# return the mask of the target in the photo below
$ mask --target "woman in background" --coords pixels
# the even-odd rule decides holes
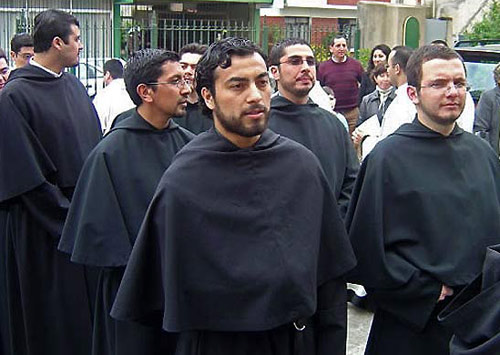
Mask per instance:
[[[381,64],[383,65],[387,64],[387,59],[389,54],[391,50],[390,47],[385,44],[377,44],[372,50],[369,58],[368,65],[362,79],[359,92],[359,103],[361,103],[363,97],[371,93],[375,90],[375,84],[373,75],[373,71],[377,66]]]

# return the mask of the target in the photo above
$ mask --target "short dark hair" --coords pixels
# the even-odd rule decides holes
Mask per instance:
[[[3,49],[0,48],[0,59],[4,58],[8,64],[8,60],[6,54]]]
[[[372,74],[374,78],[384,73],[387,73],[387,67],[385,65],[381,64],[379,64],[373,69]]]
[[[407,46],[397,46],[393,47],[391,52],[395,52],[392,58],[393,65],[394,65],[398,64],[401,70],[406,73],[406,71],[407,63],[409,59],[413,52],[413,49]]]
[[[116,59],[111,59],[107,61],[106,61],[103,68],[104,73],[109,72],[111,75],[113,79],[115,79],[122,78],[124,69],[123,70],[123,65],[120,60]]]
[[[270,52],[269,59],[269,65],[279,65],[280,59],[284,56],[286,48],[295,45],[305,45],[311,48],[309,43],[303,39],[297,38],[290,38],[279,41],[272,48]]]
[[[331,39],[330,44],[330,46],[334,45],[335,41],[335,40],[340,39],[344,39],[347,43],[347,39],[345,35],[344,37],[344,35],[340,33],[341,34],[337,34]]]
[[[68,43],[69,37],[72,31],[71,26],[74,25],[79,27],[79,21],[72,15],[63,11],[53,9],[49,9],[40,13],[35,17],[33,34],[34,44],[34,53],[46,52],[51,48],[52,42],[55,37],[59,37],[66,43]]]
[[[391,48],[385,44],[379,44],[377,45],[372,48],[369,59],[367,68],[367,72],[371,72],[374,70],[375,66],[373,62],[373,55],[376,50],[380,50],[381,51],[385,54],[386,58],[386,62],[391,51]]]
[[[215,98],[216,93],[215,90],[215,72],[218,67],[225,69],[231,67],[231,56],[249,56],[257,52],[264,60],[267,64],[267,57],[257,45],[250,40],[242,38],[229,37],[212,44],[201,58],[197,66],[195,75],[197,84],[196,89],[199,97],[202,98],[201,91],[204,87],[208,89]],[[200,104],[204,113],[209,115],[211,111],[206,105],[204,100],[200,99]]]
[[[125,67],[124,74],[124,79],[127,91],[134,104],[138,106],[142,104],[142,100],[136,90],[138,85],[154,82],[162,75],[162,64],[168,61],[178,62],[179,58],[178,54],[172,51],[168,51],[159,49],[142,49],[132,54],[129,58]],[[152,86],[152,90],[156,90],[156,86]]]
[[[461,57],[457,52],[450,48],[442,46],[430,45],[425,45],[416,50],[409,59],[406,73],[407,75],[408,85],[412,86],[418,89],[420,89],[422,77],[422,67],[424,63],[434,59],[441,59],[448,60],[459,59],[464,66],[465,71],[465,66]]]
[[[441,39],[435,39],[430,42],[431,45],[442,45],[446,47],[449,47],[448,43],[445,40]]]
[[[207,45],[196,43],[191,43],[184,45],[179,51],[179,55],[181,58],[183,54],[188,53],[192,53],[202,55],[205,53],[208,47]]]
[[[11,51],[18,54],[22,47],[33,47],[34,45],[33,37],[30,34],[26,33],[18,33],[13,36],[10,43]]]

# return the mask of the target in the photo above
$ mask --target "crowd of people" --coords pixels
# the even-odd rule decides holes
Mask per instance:
[[[79,80],[64,69],[77,65],[82,47],[78,18],[61,10],[46,10],[35,17],[33,33],[14,36],[11,45],[11,58],[17,68],[10,70],[6,53],[0,50],[0,352],[9,355],[123,355],[127,354],[218,355],[333,355],[346,353],[348,282],[364,286],[374,315],[365,354],[446,355],[500,353],[500,169],[498,137],[500,95],[497,88],[483,94],[475,114],[469,99],[465,66],[460,56],[441,41],[413,50],[405,46],[374,46],[367,70],[349,54],[345,37],[337,36],[331,41],[331,59],[318,64],[309,42],[289,37],[273,45],[268,57],[259,46],[245,38],[226,38],[208,45],[192,43],[176,52],[145,48],[132,54],[125,65],[113,58],[104,65],[106,87],[91,101]],[[499,65],[494,78],[500,83]]]

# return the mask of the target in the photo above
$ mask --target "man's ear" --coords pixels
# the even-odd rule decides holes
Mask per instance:
[[[214,97],[210,91],[207,87],[203,87],[201,90],[201,94],[203,99],[204,99],[206,106],[211,110],[213,110],[215,107],[215,102]]]
[[[277,65],[273,65],[269,67],[271,74],[274,80],[278,81],[280,76],[280,74],[279,69]]]
[[[136,92],[143,102],[147,102],[149,103],[153,102],[153,98],[151,94],[152,94],[153,88],[145,84],[141,83],[136,88]]]
[[[416,88],[412,86],[408,86],[407,89],[407,94],[410,99],[415,105],[419,104],[419,100],[418,93]]]
[[[53,38],[52,42],[52,46],[57,49],[60,50],[63,46],[65,43],[62,38],[61,38],[57,36]]]

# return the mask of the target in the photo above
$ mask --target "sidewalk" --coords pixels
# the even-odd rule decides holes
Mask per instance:
[[[348,324],[347,347],[347,355],[363,355],[373,315],[372,313],[353,306],[348,302]]]

